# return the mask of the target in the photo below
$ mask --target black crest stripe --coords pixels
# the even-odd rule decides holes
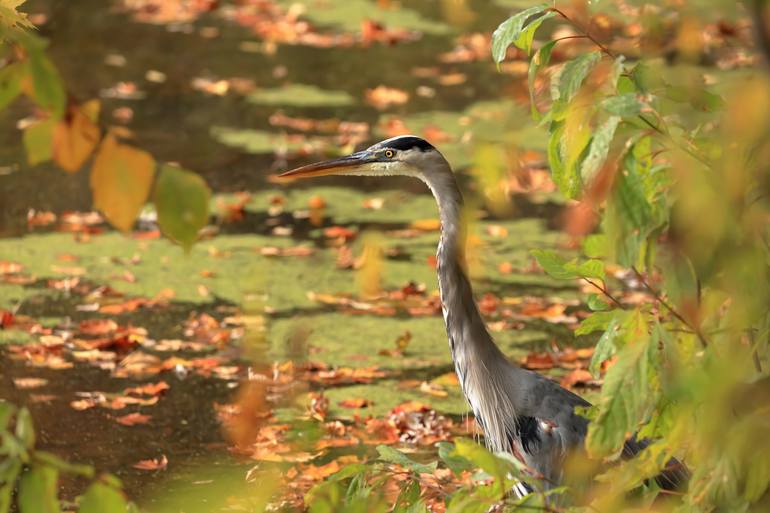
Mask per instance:
[[[421,151],[428,151],[433,149],[433,146],[422,138],[411,136],[404,136],[402,137],[398,137],[384,144],[384,148],[391,148],[396,150],[405,151],[413,148],[417,148]]]

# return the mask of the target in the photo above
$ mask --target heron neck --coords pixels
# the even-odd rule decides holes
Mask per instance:
[[[466,224],[463,214],[463,198],[454,175],[447,165],[447,171],[431,177],[425,180],[436,199],[439,208],[441,224],[441,236],[437,252],[437,272],[443,312],[451,349],[456,364],[469,365],[468,359],[482,364],[488,358],[496,358],[502,355],[488,333],[473,297],[472,287],[467,275],[466,252]],[[468,358],[471,351],[474,357]]]

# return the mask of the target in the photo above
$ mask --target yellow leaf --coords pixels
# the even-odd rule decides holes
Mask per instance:
[[[359,261],[361,265],[356,277],[361,295],[365,297],[370,297],[375,296],[381,292],[382,262],[382,241],[380,235],[373,233],[367,233],[363,239],[363,250]]]
[[[128,231],[148,198],[154,175],[155,162],[150,154],[132,147],[118,143],[113,134],[108,134],[100,146],[95,157],[90,179],[91,188],[93,192],[94,204],[115,227],[123,231]]]
[[[73,173],[78,171],[94,150],[99,140],[101,133],[99,128],[90,117],[93,112],[93,101],[80,107],[71,108],[69,115],[56,124],[53,136],[53,157],[55,162],[66,171]]]

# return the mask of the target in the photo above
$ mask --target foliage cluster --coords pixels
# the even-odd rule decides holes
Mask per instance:
[[[661,19],[676,20],[676,66],[669,66],[667,49],[651,47],[633,56],[616,52],[585,29],[592,21],[545,4],[522,11],[501,24],[493,36],[493,59],[502,62],[511,44],[532,55],[528,78],[534,119],[549,129],[548,158],[554,182],[570,202],[567,229],[582,249],[582,256],[570,260],[553,251],[533,251],[541,267],[555,279],[582,280],[595,290],[586,300],[593,313],[575,331],[576,336],[599,335],[590,371],[608,367],[598,403],[582,413],[592,419],[583,455],[576,455],[568,464],[564,487],[549,493],[564,495],[555,502],[536,492],[521,505],[504,493],[518,470],[509,458],[458,442],[456,449],[440,454],[449,469],[458,461],[470,462],[485,472],[474,487],[458,489],[446,499],[447,511],[488,511],[490,507],[553,509],[618,511],[635,508],[658,511],[765,511],[770,503],[770,440],[766,437],[770,386],[767,368],[770,333],[770,234],[767,221],[770,217],[770,119],[770,82],[761,71],[718,94],[708,86],[697,63],[701,47],[699,14],[694,9],[658,13]],[[309,496],[312,511],[359,511],[362,500],[371,502],[378,468],[360,466],[348,468]],[[676,456],[690,467],[693,475],[686,490],[665,498],[652,479]],[[534,33],[550,18],[559,18],[574,28],[575,35],[550,40],[533,52]],[[563,62],[549,67],[561,41],[582,38],[592,46]],[[635,432],[652,442],[637,458],[621,462],[620,453],[627,436]],[[395,503],[395,511],[424,511],[418,490],[406,485]],[[380,457],[417,475],[426,470],[393,454]],[[644,299],[630,303],[612,291],[635,291]],[[550,86],[540,85],[546,72]]]
[[[78,502],[77,513],[124,513],[135,510],[122,494],[120,481],[114,476],[107,474],[96,476],[93,468],[85,465],[70,464],[51,453],[36,449],[35,444],[35,434],[30,412],[25,408],[20,409],[5,402],[0,402],[0,484],[0,512],[5,513],[11,510],[14,497],[17,509],[21,513],[58,513],[61,509],[58,495],[59,475],[67,475],[87,480],[90,484]]]
[[[46,53],[46,41],[33,32],[34,26],[16,8],[21,2],[4,0],[0,7],[0,110],[21,96],[30,100],[35,110],[34,115],[20,123],[23,128],[23,142],[30,166],[52,160],[67,173],[76,173],[92,158],[90,181],[94,204],[112,225],[124,232],[130,230],[147,201],[152,199],[157,211],[158,222],[164,234],[187,249],[197,240],[198,232],[208,221],[210,191],[205,182],[196,174],[171,164],[157,163],[150,154],[120,140],[131,136],[127,130],[114,127],[104,130],[99,123],[100,102],[96,99],[80,103],[68,95],[57,69]]]

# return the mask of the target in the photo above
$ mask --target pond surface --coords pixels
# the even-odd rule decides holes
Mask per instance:
[[[87,321],[106,317],[92,308],[140,297],[153,302],[112,316],[119,326],[143,330],[139,346],[106,348],[117,356],[101,367],[85,356],[69,368],[56,368],[50,361],[6,350],[0,358],[0,398],[31,407],[42,448],[120,476],[132,498],[147,506],[165,492],[210,484],[243,472],[254,463],[232,458],[215,410],[230,401],[248,366],[299,358],[339,367],[384,369],[385,376],[366,383],[328,387],[329,415],[349,419],[354,413],[339,405],[346,398],[368,398],[372,404],[362,414],[381,415],[405,400],[418,400],[454,417],[466,411],[456,385],[444,376],[452,370],[439,311],[417,315],[399,306],[385,314],[341,306],[328,298],[355,297],[360,293],[359,273],[340,261],[359,256],[373,233],[383,254],[380,288],[397,292],[411,283],[424,287],[422,308],[437,291],[431,261],[438,235],[434,228],[416,228],[412,221],[436,219],[435,203],[419,183],[406,180],[332,179],[280,189],[267,178],[274,172],[340,151],[340,145],[366,145],[404,128],[432,139],[460,172],[484,159],[484,152],[530,152],[529,160],[542,161],[543,137],[530,120],[527,106],[518,102],[526,89],[521,67],[498,73],[487,54],[458,63],[449,54],[475,33],[488,35],[517,2],[419,0],[388,8],[389,2],[299,2],[321,35],[358,34],[366,17],[421,33],[414,40],[323,48],[271,42],[245,22],[247,2],[220,2],[218,9],[181,20],[147,24],[120,6],[143,2],[29,0],[24,8],[45,17],[39,32],[50,39],[50,53],[74,99],[102,98],[102,125],[124,125],[135,135],[135,144],[162,161],[173,161],[201,174],[213,190],[216,231],[185,255],[177,246],[153,237],[153,216],[145,216],[133,236],[120,235],[97,223],[90,231],[59,232],[60,220],[42,228],[28,224],[29,209],[57,214],[92,209],[86,170],[71,176],[49,165],[27,166],[16,122],[29,106],[19,103],[1,113],[0,186],[0,308],[62,340],[62,359],[73,364],[73,343]],[[476,262],[472,266],[478,297],[489,293],[515,312],[522,304],[561,305],[557,315],[514,319],[500,307],[489,312],[496,340],[513,357],[572,338],[567,324],[578,292],[534,271],[528,250],[561,244],[557,231],[559,207],[548,190],[513,196],[512,209],[503,214],[487,211],[473,226]],[[224,326],[227,317],[264,316],[265,332],[259,329],[207,346],[198,360],[217,359],[214,370],[187,372],[187,363],[166,366],[159,374],[119,376],[129,350],[168,358],[152,344],[165,340],[198,341],[186,327],[204,314]],[[156,404],[115,411],[103,408],[74,409],[71,404],[91,393],[118,394],[129,386],[162,380],[170,387]],[[364,134],[346,140],[338,130],[287,128],[285,119],[361,122]],[[381,110],[366,102],[366,91],[382,85],[409,93],[410,100]],[[39,343],[41,334],[13,328],[0,332],[0,344]],[[131,411],[151,415],[150,423],[124,426],[114,419]],[[162,456],[169,460],[167,471],[138,470],[133,464]],[[460,175],[473,204],[484,205],[471,172]],[[30,390],[19,386],[13,378],[43,378],[47,384]],[[441,393],[399,386],[412,381],[436,384]],[[200,468],[223,468],[220,478],[195,479]],[[249,339],[265,341],[264,361],[256,360]],[[408,332],[408,346],[399,354],[391,350]],[[64,496],[77,494],[79,483],[64,483]],[[307,215],[314,198],[323,198],[324,207]],[[329,228],[350,230],[351,235],[332,236]],[[192,359],[191,354],[178,350],[175,357]],[[276,2],[285,11],[291,2]],[[306,333],[297,347],[297,332]]]

